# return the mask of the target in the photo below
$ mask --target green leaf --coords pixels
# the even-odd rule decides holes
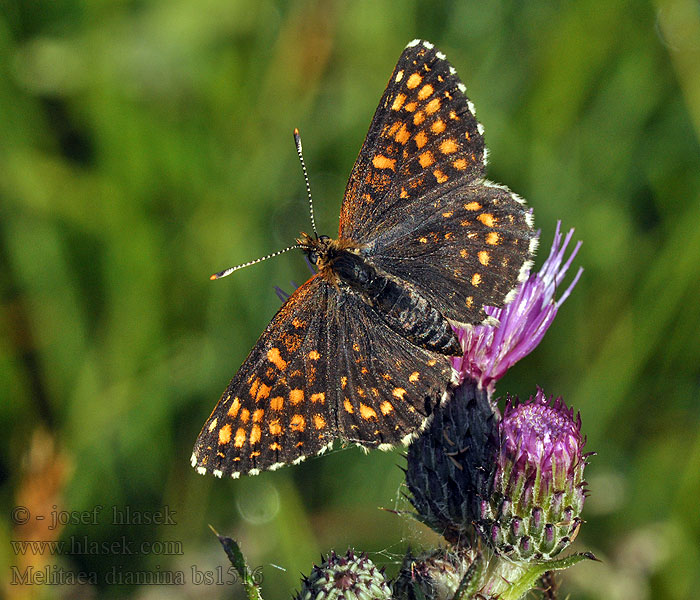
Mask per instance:
[[[525,564],[519,564],[524,570],[522,575],[512,583],[512,585],[500,596],[501,600],[518,600],[534,587],[543,574],[548,571],[562,570],[570,567],[584,560],[598,560],[593,554],[588,553],[579,553],[563,558],[529,565]]]
[[[248,600],[263,600],[259,586],[256,582],[246,562],[245,558],[236,541],[231,538],[220,535],[210,524],[211,529],[218,539],[227,555],[229,560],[238,573],[242,584],[246,592]]]

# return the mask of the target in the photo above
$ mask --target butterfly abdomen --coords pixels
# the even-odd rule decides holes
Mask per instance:
[[[348,286],[361,296],[363,300],[372,307],[390,328],[415,344],[427,349],[447,355],[458,355],[462,353],[461,347],[448,320],[437,310],[418,292],[407,284],[390,276],[376,268],[359,255],[345,250],[339,250],[334,253],[330,268],[340,281]]]

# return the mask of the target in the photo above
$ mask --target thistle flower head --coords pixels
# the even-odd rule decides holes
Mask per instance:
[[[585,440],[582,436],[580,416],[574,416],[573,409],[568,408],[561,399],[547,399],[539,388],[535,397],[524,403],[508,402],[499,426],[499,450],[493,488],[490,498],[482,502],[481,515],[477,526],[483,537],[500,553],[519,560],[536,560],[552,558],[567,546],[575,536],[581,523],[580,516],[586,492],[583,474],[587,456],[583,451]]]
[[[541,485],[547,485],[549,479],[555,479],[554,483],[559,487],[565,483],[555,478],[570,475],[581,460],[581,450],[585,442],[581,435],[581,424],[580,415],[574,417],[573,408],[567,408],[560,397],[551,402],[539,388],[536,394],[529,402],[518,404],[508,399],[500,425],[501,451],[501,464],[505,460],[513,460],[516,468],[523,470],[540,471],[542,476]]]
[[[486,313],[497,321],[498,325],[487,324],[458,328],[456,332],[464,350],[464,356],[453,359],[453,367],[463,376],[476,380],[480,386],[492,393],[495,384],[511,366],[528,354],[539,344],[555,317],[560,306],[568,297],[583,271],[580,267],[569,287],[555,300],[555,295],[582,243],[578,242],[566,261],[566,250],[574,232],[572,228],[564,238],[560,231],[560,223],[558,223],[552,247],[549,255],[539,272],[533,273],[518,287],[512,301],[503,308],[485,307]]]
[[[364,554],[356,555],[351,549],[343,556],[338,556],[334,551],[319,565],[314,567],[310,575],[303,580],[301,590],[295,600],[391,600],[392,595],[391,590],[382,569],[377,568],[371,560]]]

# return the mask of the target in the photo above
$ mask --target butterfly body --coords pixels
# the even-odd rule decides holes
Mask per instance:
[[[315,239],[303,233],[298,241],[309,256],[311,262],[316,264],[322,277],[331,284],[344,288],[347,292],[355,294],[376,312],[376,317],[382,319],[388,327],[414,344],[437,353],[455,356],[461,354],[461,346],[448,320],[425,298],[407,282],[400,280],[372,265],[368,251],[348,240],[334,240],[325,236]]]
[[[486,151],[481,127],[465,94],[466,89],[443,54],[427,41],[413,40],[402,53],[377,108],[344,192],[337,239],[304,235],[297,242],[319,271],[289,297],[255,344],[202,428],[191,459],[198,472],[236,477],[297,462],[327,449],[336,437],[370,448],[386,448],[409,441],[425,426],[435,404],[447,396],[454,374],[449,356],[460,352],[451,324],[479,324],[487,318],[483,306],[503,306],[527,275],[537,240],[530,213],[516,194],[485,179]]]

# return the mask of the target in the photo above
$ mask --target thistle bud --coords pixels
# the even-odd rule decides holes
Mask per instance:
[[[515,560],[544,560],[553,558],[571,543],[577,534],[581,521],[580,517],[586,493],[583,473],[588,455],[582,452],[585,441],[580,432],[581,424],[580,415],[574,416],[573,409],[568,408],[561,399],[547,399],[541,389],[527,403],[508,402],[499,426],[499,450],[492,494],[488,500],[482,501],[480,518],[477,527],[482,536],[499,553]]]
[[[456,551],[451,551],[444,549],[439,549],[434,551],[415,556],[409,551],[405,557],[400,570],[392,586],[395,600],[453,600],[476,556],[476,551],[463,549]]]
[[[409,499],[416,510],[415,517],[442,535],[453,544],[467,545],[474,536],[473,522],[480,517],[482,501],[490,497],[498,450],[497,414],[488,398],[487,391],[478,387],[475,381],[468,379],[454,391],[453,396],[446,402],[436,407],[430,424],[410,446],[407,453],[406,483],[410,493]]]
[[[310,575],[302,581],[302,590],[296,595],[296,600],[391,600],[392,596],[391,590],[385,578],[383,570],[376,567],[370,559],[364,554],[357,556],[349,549],[345,556],[339,556],[334,552],[318,566],[314,566]]]

